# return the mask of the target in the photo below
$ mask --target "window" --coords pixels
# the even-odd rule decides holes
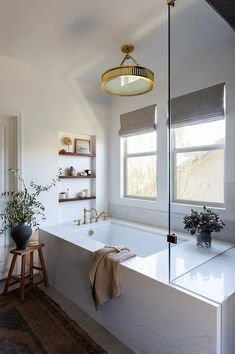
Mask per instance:
[[[152,132],[123,138],[124,166],[124,197],[146,199],[156,199],[157,192],[156,169],[156,131]]]
[[[221,119],[203,123],[195,120],[193,125],[187,125],[179,127],[175,127],[173,131],[172,143],[173,151],[173,198],[175,202],[183,202],[188,203],[222,205],[224,202],[224,155],[225,133],[225,119]]]

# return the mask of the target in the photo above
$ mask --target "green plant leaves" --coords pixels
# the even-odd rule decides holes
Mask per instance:
[[[2,226],[0,230],[0,233],[7,229],[20,224],[25,223],[31,226],[31,227],[38,228],[39,224],[39,219],[45,220],[45,208],[43,204],[37,199],[41,192],[49,191],[53,187],[54,187],[59,180],[59,176],[61,175],[60,169],[56,176],[50,184],[43,186],[39,185],[32,181],[30,182],[31,194],[27,189],[23,178],[19,176],[18,172],[14,170],[10,170],[10,172],[15,174],[17,180],[21,182],[23,187],[21,191],[6,191],[0,194],[3,198],[7,199],[6,204],[4,211],[0,216],[2,220]]]
[[[222,221],[217,213],[210,211],[212,210],[203,205],[203,212],[198,212],[192,209],[191,208],[191,213],[190,215],[186,215],[183,219],[183,223],[185,224],[184,229],[187,229],[187,231],[190,231],[192,235],[196,233],[197,232],[204,232],[208,233],[215,232],[220,232],[226,224]]]

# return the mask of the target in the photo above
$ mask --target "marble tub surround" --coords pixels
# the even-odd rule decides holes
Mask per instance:
[[[221,306],[222,318],[222,339],[223,337],[222,344],[222,353],[228,354],[227,353],[235,354],[235,345],[234,340],[235,326],[235,293],[234,293],[226,299],[223,303],[222,308]]]
[[[172,354],[209,354],[220,354],[220,306],[213,302],[202,298],[169,284],[160,281],[133,270],[125,265],[129,260],[120,265],[122,293],[120,297],[112,299],[112,301],[103,304],[99,311],[95,310],[90,288],[90,283],[88,275],[92,257],[92,252],[64,239],[41,230],[40,239],[46,243],[45,255],[49,279],[52,285],[99,323],[134,351],[139,354],[163,354],[167,353]]]
[[[112,223],[120,227],[125,226],[132,228],[133,240],[127,240],[126,236],[120,238],[122,246],[126,246],[137,254],[137,256],[126,261],[122,262],[121,266],[126,267],[145,275],[153,279],[161,281],[168,284],[169,280],[169,271],[168,266],[169,262],[168,245],[166,241],[167,230],[163,228],[146,226],[146,225],[111,218],[96,224],[92,224],[77,226],[69,222],[58,224],[43,228],[43,230],[55,236],[92,252],[94,252],[105,246],[105,243],[101,242],[89,235],[88,231],[98,229],[105,225]],[[188,272],[233,247],[233,244],[226,242],[214,240],[211,248],[201,248],[196,246],[196,237],[183,233],[178,233],[178,240],[179,244],[176,246],[171,246],[171,265],[170,269],[171,280],[178,278]],[[155,252],[154,249],[155,243],[145,245],[142,243],[147,243],[159,237],[162,246],[164,243],[164,248],[155,247]],[[138,236],[137,232],[142,230],[148,232],[150,237],[148,242],[142,238],[142,235]],[[107,240],[107,238],[101,238],[102,241]],[[123,229],[118,229],[118,231],[123,232]],[[132,247],[130,242],[135,242]]]
[[[201,295],[218,303],[223,303],[227,297],[231,296],[235,291],[235,247],[233,247],[228,250],[220,254],[216,257],[200,265],[183,275],[174,280],[173,279],[173,283],[197,294]]]
[[[40,231],[41,240],[47,243],[46,251],[47,266],[50,280],[55,287],[76,304],[133,350],[137,353],[154,354],[158,353],[183,354],[206,354],[211,353],[221,354],[222,339],[221,332],[221,308],[226,306],[226,294],[220,297],[221,303],[204,298],[205,294],[198,295],[176,284],[168,284],[168,253],[167,249],[143,257],[137,256],[124,262],[120,265],[122,294],[119,298],[115,298],[111,302],[103,304],[99,312],[95,311],[90,289],[88,274],[93,252],[105,245],[86,236],[86,229],[91,225],[79,227],[66,223],[45,228]],[[185,239],[189,242],[183,242],[178,246],[172,248],[172,279],[180,279],[181,275],[189,272],[203,263],[209,264],[211,259],[232,246],[228,243],[214,240],[211,249],[202,249],[197,247],[195,239],[190,237]],[[227,340],[233,344],[233,337],[227,334]],[[166,230],[158,228],[158,232],[166,234]],[[84,236],[79,236],[78,230],[83,230]],[[209,288],[211,279],[209,275],[207,285]],[[118,223],[127,223],[119,220],[112,220]],[[123,313],[125,313],[125,323],[123,323]],[[232,354],[228,350],[222,354]],[[228,317],[223,317],[223,321],[227,321]]]

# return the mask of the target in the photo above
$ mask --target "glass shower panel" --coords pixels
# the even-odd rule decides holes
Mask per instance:
[[[234,226],[235,222],[235,170],[234,165],[235,137],[234,103],[235,91],[234,78],[235,38],[233,29],[215,10],[209,3],[203,0],[176,0],[173,6],[168,5],[169,15],[169,61],[168,65],[169,73],[169,161],[169,241],[175,242],[174,233],[180,242],[175,245],[169,242],[169,280],[174,284],[210,299],[220,302],[234,290],[229,284],[229,276],[226,276],[225,265],[229,261],[230,253],[234,246],[235,240]],[[220,258],[224,260],[220,268]]]

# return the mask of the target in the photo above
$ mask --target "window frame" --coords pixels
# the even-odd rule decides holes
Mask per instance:
[[[128,199],[133,199],[147,201],[156,201],[157,199],[157,132],[155,129],[155,151],[144,152],[140,153],[127,153],[127,141],[128,137],[124,137],[122,138],[123,150],[122,148],[123,154],[123,179],[122,177],[123,185],[123,193],[122,197]],[[139,196],[127,194],[127,184],[128,180],[127,165],[128,158],[139,157],[146,157],[149,156],[155,156],[156,158],[156,191],[155,189],[156,197]],[[142,134],[135,134],[138,135],[144,135]],[[143,134],[147,134],[149,133],[145,133]]]
[[[172,192],[171,199],[173,203],[200,206],[206,205],[211,207],[224,208],[225,206],[225,177],[223,182],[224,202],[220,203],[205,201],[199,201],[183,199],[177,199],[177,173],[174,173],[177,171],[176,164],[176,158],[177,154],[182,153],[192,152],[211,151],[215,151],[222,150],[224,153],[224,165],[225,163],[225,153],[226,137],[225,133],[225,139],[224,143],[220,144],[202,145],[195,146],[189,147],[175,148],[175,136],[174,127],[172,127],[171,136],[171,159],[172,163],[171,170],[171,178]],[[224,174],[225,172],[225,164],[224,166]],[[198,119],[198,125],[200,122]]]

